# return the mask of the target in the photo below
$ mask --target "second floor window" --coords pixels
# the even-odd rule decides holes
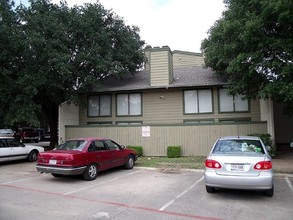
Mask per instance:
[[[117,115],[120,116],[133,116],[142,115],[142,111],[141,110],[142,108],[141,93],[131,93],[129,94],[118,94],[117,97]]]
[[[210,113],[213,111],[212,108],[212,94],[211,90],[207,89],[202,89],[204,90],[188,90],[184,91],[184,113],[186,114],[205,113]]]
[[[239,95],[229,95],[225,89],[220,89],[219,92],[220,110],[220,112],[245,112],[249,111],[249,105],[248,100],[243,99],[243,97]]]
[[[106,116],[111,116],[111,95],[94,95],[88,97],[88,115],[89,117]]]

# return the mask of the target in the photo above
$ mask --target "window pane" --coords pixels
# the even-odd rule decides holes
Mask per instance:
[[[184,91],[184,109],[185,113],[197,113],[198,111],[197,112],[198,107],[197,100],[197,91],[195,90],[191,90],[189,91]]]
[[[111,114],[111,99],[110,95],[101,95],[100,98],[100,116],[110,116]]]
[[[88,116],[99,116],[99,96],[89,96],[88,99]]]
[[[129,122],[116,122],[117,125],[129,125]]]
[[[212,112],[212,97],[211,90],[198,90],[199,109],[199,113],[203,113]]]
[[[141,115],[141,94],[131,94],[130,93],[129,98],[130,115]]]
[[[117,115],[128,115],[128,95],[126,94],[121,94],[117,95]]]
[[[221,89],[219,90],[220,100],[220,112],[232,112],[233,110],[233,96],[227,94],[226,90],[225,89]]]
[[[242,97],[243,96],[238,95],[240,96],[234,96],[235,102],[235,111],[248,111],[248,102],[247,100],[243,100]]]

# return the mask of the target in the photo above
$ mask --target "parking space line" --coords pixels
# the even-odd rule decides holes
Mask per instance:
[[[13,181],[9,181],[1,183],[0,184],[1,185],[10,184],[14,183],[23,182],[27,180],[30,180],[35,178],[39,178],[39,176],[36,176],[32,177],[26,178],[14,180]]]
[[[39,190],[31,188],[24,187],[6,184],[2,184],[1,187],[5,187],[13,189],[21,190],[26,191],[38,193],[47,195],[56,196],[84,201],[95,203],[99,204],[108,205],[119,207],[124,207],[128,209],[133,209],[138,210],[166,215],[195,219],[208,220],[222,220],[219,218],[209,217],[205,216],[201,216],[192,214],[176,212],[160,210],[152,208],[139,206],[131,205],[122,203],[107,201],[103,201],[84,197],[71,195],[66,195],[54,192],[50,192],[43,190]]]
[[[293,187],[291,182],[290,181],[288,176],[285,176],[285,179],[288,185],[292,192],[293,192]]]
[[[164,210],[173,203],[174,203],[176,199],[178,199],[188,192],[189,191],[194,187],[205,178],[203,177],[201,178],[192,185],[187,189],[185,190],[181,193],[175,197],[176,198],[172,200],[160,208],[159,211],[163,211]]]
[[[112,179],[105,181],[101,182],[97,184],[92,185],[87,187],[82,188],[72,191],[62,194],[64,195],[68,195],[78,192],[89,189],[93,187],[97,187],[95,186],[100,185],[107,183],[112,182],[121,178],[131,175],[141,172],[143,171],[141,170],[137,171],[135,171],[119,177],[116,177]]]

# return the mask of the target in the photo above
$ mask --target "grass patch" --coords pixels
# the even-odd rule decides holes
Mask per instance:
[[[204,162],[206,158],[207,157],[195,156],[193,157],[181,157],[177,158],[159,157],[139,157],[135,165],[139,167],[151,167],[155,168],[174,169],[204,169]]]

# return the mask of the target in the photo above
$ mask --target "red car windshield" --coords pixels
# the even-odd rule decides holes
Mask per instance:
[[[63,144],[57,147],[58,150],[82,150],[85,145],[86,145],[86,141],[84,140],[69,140],[71,141],[67,141]]]

